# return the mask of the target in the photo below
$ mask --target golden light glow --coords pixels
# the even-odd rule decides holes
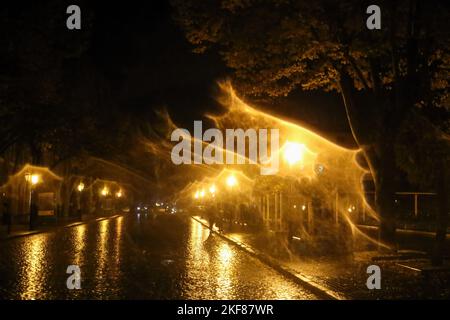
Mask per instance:
[[[199,191],[196,191],[194,195],[194,198],[197,199],[198,199],[200,195]]]
[[[233,256],[233,251],[230,246],[226,243],[223,243],[220,247],[220,248],[218,252],[219,261],[224,264],[229,264]]]
[[[77,188],[78,191],[81,192],[84,190],[85,186],[83,182],[80,182]]]
[[[227,243],[223,242],[218,249],[217,256],[214,260],[215,260],[214,267],[217,271],[217,279],[216,277],[217,284],[220,289],[219,295],[227,300],[232,295],[233,281],[235,281],[236,273],[235,267],[236,263],[234,257],[234,253],[233,249]]]
[[[119,190],[116,194],[117,199],[118,198],[121,198],[123,194],[122,191],[123,190]]]
[[[235,187],[233,186],[237,185],[237,180],[235,176],[234,175],[230,175],[227,179],[226,182],[229,187]]]
[[[40,182],[40,176],[35,174],[31,175],[31,184],[34,185],[35,185]]]
[[[363,233],[357,227],[354,220],[361,202],[366,213],[378,221],[378,215],[371,207],[366,200],[360,179],[370,179],[370,169],[359,159],[362,150],[346,148],[338,145],[306,127],[302,124],[267,113],[252,107],[237,96],[230,83],[221,83],[223,94],[220,101],[227,111],[218,115],[207,115],[213,122],[217,128],[237,128],[261,130],[268,128],[275,128],[279,130],[280,148],[273,149],[271,142],[266,144],[270,154],[265,155],[267,163],[259,162],[255,165],[250,165],[245,152],[245,165],[207,166],[201,166],[195,167],[205,172],[204,178],[190,183],[179,193],[180,198],[191,195],[195,190],[199,190],[214,183],[219,187],[224,185],[230,190],[239,183],[239,188],[247,190],[241,194],[245,201],[252,201],[252,190],[262,197],[278,186],[270,184],[270,180],[261,177],[259,167],[274,168],[274,173],[282,184],[286,183],[290,184],[295,182],[301,189],[304,184],[310,184],[316,188],[326,197],[337,190],[344,192],[351,202],[337,197],[335,201],[324,200],[331,209],[338,211],[358,232]],[[309,203],[309,198],[304,202],[297,202],[294,209],[305,213],[315,207]],[[368,236],[373,243],[378,243],[377,239],[372,239]],[[296,171],[295,175],[293,168],[302,168]],[[284,164],[279,166],[278,160]]]
[[[123,220],[123,216],[121,216],[116,219],[116,235],[115,239],[114,244],[113,256],[116,263],[115,264],[114,272],[120,273],[121,272],[120,268],[121,254],[121,242],[122,238]],[[119,280],[119,277],[114,278]]]
[[[95,274],[94,278],[95,280],[94,284],[96,292],[100,292],[105,289],[108,285],[103,280],[107,273],[107,269],[111,253],[110,247],[108,244],[108,238],[112,237],[113,233],[109,231],[111,231],[110,222],[111,220],[107,219],[99,222],[98,226],[98,230],[96,236],[96,243],[97,245],[95,249],[96,255],[96,265]]]
[[[210,193],[214,195],[216,191],[216,188],[214,184],[210,186],[209,191]]]
[[[109,194],[109,190],[105,185],[104,187],[101,191],[101,195],[103,196],[107,196]]]
[[[284,150],[283,154],[284,158],[289,165],[293,165],[299,162],[302,162],[304,157],[305,151],[305,145],[299,143],[287,141],[284,146]]]
[[[205,191],[202,189],[200,192],[200,196],[202,199],[205,195]]]
[[[86,225],[80,225],[76,227],[75,227],[73,232],[74,232],[74,239],[73,243],[74,249],[75,254],[74,259],[75,264],[79,265],[82,263],[84,256],[84,251],[86,244],[85,238],[86,236]]]
[[[42,292],[42,287],[39,285],[44,282],[47,275],[45,271],[47,267],[46,253],[47,251],[45,250],[47,243],[45,236],[39,235],[41,236],[26,239],[24,250],[23,270],[25,271],[23,275],[24,282],[21,292],[21,298],[33,300],[37,298]]]
[[[40,181],[40,176],[36,174],[31,174],[27,173],[26,175],[25,173],[25,178],[27,182],[28,182],[32,185],[35,185],[39,183]]]

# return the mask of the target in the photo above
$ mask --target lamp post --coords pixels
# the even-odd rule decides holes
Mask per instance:
[[[236,214],[236,210],[237,212],[236,205],[236,199],[234,199],[234,195],[235,195],[233,191],[235,186],[237,186],[238,182],[236,178],[233,174],[232,174],[227,177],[226,182],[227,185],[230,190],[229,200],[230,199],[231,200],[229,204],[228,205],[231,210],[231,212],[229,215],[229,226],[230,230],[233,224],[233,220],[237,219]]]
[[[29,187],[30,192],[29,195],[30,210],[29,229],[33,231],[36,227],[36,222],[38,211],[37,213],[37,208],[34,201],[34,188],[40,181],[41,180],[39,175],[27,172],[25,175],[25,179]]]
[[[106,185],[101,189],[100,193],[103,198],[102,202],[101,200],[102,214],[105,214],[106,210],[105,208],[106,204],[106,198],[109,194],[109,189]]]
[[[118,206],[121,211],[121,205],[120,201],[123,195],[122,189],[120,189],[115,193],[116,203]],[[118,209],[116,208],[115,208],[116,210]]]
[[[84,191],[85,186],[83,182],[80,182],[78,186],[77,187],[78,193],[79,191],[78,198],[78,216],[81,221],[82,219],[81,200],[83,189]]]
[[[209,215],[209,225],[211,229],[212,231],[217,220],[218,212],[216,211],[218,211],[216,199],[216,192],[217,190],[215,185],[213,184],[209,187],[209,191],[211,198],[211,202],[209,210],[210,210]]]

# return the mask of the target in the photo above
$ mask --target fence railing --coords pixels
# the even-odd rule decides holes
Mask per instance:
[[[436,225],[436,220],[438,212],[438,206],[436,193],[431,192],[401,191],[395,193],[394,203],[396,211],[397,225],[399,228],[423,230],[434,230]],[[376,223],[375,219],[371,219],[367,214],[368,211],[367,204],[363,203],[359,210],[357,210],[358,216],[358,222],[362,224],[374,224]],[[372,206],[375,202],[373,191],[365,194],[367,202]]]

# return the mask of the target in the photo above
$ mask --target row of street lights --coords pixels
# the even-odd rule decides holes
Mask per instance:
[[[43,180],[39,174],[27,172],[25,174],[25,181],[28,183],[30,192],[29,194],[30,214],[30,230],[35,229],[36,225],[36,221],[38,213],[34,202],[33,195],[36,185],[43,182]],[[108,187],[104,186],[100,191],[100,194],[105,197],[109,195],[110,191]],[[85,184],[82,182],[80,182],[77,187],[77,191],[81,194],[85,188]],[[115,198],[122,198],[123,194],[122,188],[115,193]]]
[[[226,182],[227,186],[231,189],[235,187],[238,183],[238,181],[234,175],[231,175],[227,177]],[[206,195],[206,193],[204,189],[200,189],[202,190],[197,190],[194,194],[194,199],[201,199],[205,197]],[[215,184],[211,184],[209,188],[209,192],[212,198],[215,198],[217,190]]]
[[[110,193],[109,187],[105,186],[101,189],[100,190],[100,194],[105,197],[109,195]],[[85,188],[85,186],[83,182],[80,182],[78,186],[77,185],[77,190],[81,193]],[[122,189],[120,189],[115,193],[115,197],[117,198],[121,198],[123,196],[123,192]]]
[[[41,177],[37,174],[27,173],[25,175],[25,179],[27,183],[31,186],[30,190],[34,190],[32,189],[39,183],[43,182]],[[106,196],[110,194],[109,188],[105,185],[100,191],[101,196]],[[82,182],[80,182],[77,187],[77,189],[80,193],[84,191],[86,185]],[[123,195],[122,189],[118,189],[120,190],[115,193],[116,198],[121,198]]]
[[[295,142],[287,141],[283,148],[283,155],[286,162],[291,166],[303,161],[306,150],[306,146],[303,144]],[[226,185],[230,188],[234,187],[239,183],[235,176],[232,174],[227,177],[226,181]],[[200,189],[202,190],[197,190],[194,194],[194,199],[200,199],[205,197],[206,193],[204,189]],[[215,197],[216,190],[216,186],[214,184],[210,186],[209,190],[212,197]]]

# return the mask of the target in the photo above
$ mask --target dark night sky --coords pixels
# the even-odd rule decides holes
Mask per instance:
[[[206,112],[221,112],[215,100],[217,93],[216,81],[226,78],[229,72],[215,51],[200,55],[191,52],[192,47],[185,39],[182,31],[172,19],[169,1],[159,0],[138,3],[110,3],[106,6],[98,5],[95,9],[94,27],[95,33],[92,55],[95,63],[111,82],[121,108],[126,111],[145,116],[151,109],[165,106],[176,123],[181,126],[191,128],[193,119],[198,119]],[[294,92],[290,97],[259,105],[272,113],[304,123],[308,127],[333,135],[333,132],[349,132],[342,103],[338,95],[315,92]]]
[[[222,63],[219,56],[214,54],[202,55],[191,53],[191,48],[185,39],[182,32],[171,18],[171,10],[167,1],[153,1],[134,6],[119,4],[113,4],[108,6],[107,10],[97,9],[94,22],[95,40],[93,51],[95,61],[101,68],[117,89],[118,98],[122,106],[132,111],[139,112],[148,108],[166,106],[175,120],[182,120],[189,116],[200,117],[204,110],[213,106],[215,102],[211,93],[214,89],[216,80],[222,78],[226,75],[226,69]]]
[[[17,51],[30,50],[33,46],[33,39],[25,41],[21,46],[22,31],[29,37],[38,34],[34,31],[41,23],[45,32],[44,45],[54,45],[52,39],[66,43],[74,43],[73,47],[83,44],[84,34],[88,39],[87,50],[74,66],[69,66],[67,76],[75,86],[82,87],[84,81],[100,77],[102,81],[99,87],[112,93],[107,103],[103,103],[101,112],[108,111],[110,101],[123,112],[151,124],[155,119],[153,110],[165,107],[177,125],[191,129],[194,120],[201,119],[205,112],[214,113],[222,111],[216,100],[218,93],[217,81],[226,79],[232,72],[224,64],[218,52],[210,51],[205,54],[196,54],[192,52],[192,46],[187,42],[181,29],[172,18],[172,9],[168,0],[114,2],[94,1],[78,1],[82,14],[82,30],[69,31],[65,27],[65,8],[74,2],[66,0],[49,2],[46,6],[36,3],[29,5],[23,2],[14,3],[2,12],[5,35],[17,40],[18,46]],[[332,137],[335,132],[349,133],[342,101],[337,94],[327,94],[318,91],[308,92],[295,91],[289,97],[269,102],[257,102],[257,106],[273,114],[291,119]],[[50,29],[45,28],[55,16],[59,21]],[[32,59],[43,59],[39,54],[29,58],[25,56],[25,65]],[[65,98],[76,95],[76,90],[70,90]],[[13,64],[5,62],[1,67],[12,68]],[[93,99],[86,95],[86,99]]]

